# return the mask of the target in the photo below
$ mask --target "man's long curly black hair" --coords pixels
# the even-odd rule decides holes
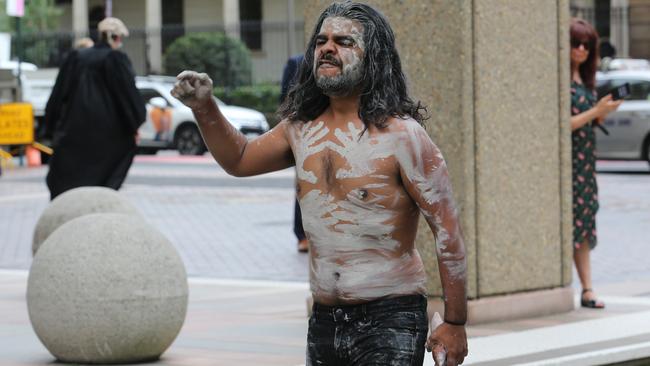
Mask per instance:
[[[279,116],[290,121],[311,121],[321,115],[329,105],[329,98],[317,85],[313,70],[316,39],[324,20],[329,17],[342,17],[358,21],[364,28],[363,36],[365,47],[363,59],[364,71],[360,86],[361,90],[359,116],[367,128],[371,125],[381,128],[385,127],[390,117],[406,118],[411,117],[420,123],[428,118],[426,108],[419,102],[414,102],[408,94],[405,75],[402,70],[399,56],[395,46],[394,34],[388,22],[382,14],[370,6],[352,1],[331,4],[321,15],[315,27],[307,48],[304,59],[300,66],[295,86],[291,90],[278,112]]]

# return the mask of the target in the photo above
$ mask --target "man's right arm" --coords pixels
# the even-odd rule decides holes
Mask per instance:
[[[191,71],[185,71],[177,76],[178,81],[172,91],[172,95],[191,108],[196,118],[206,145],[217,162],[230,174],[236,176],[252,176],[286,168],[293,165],[293,159],[288,141],[286,137],[286,121],[282,122],[269,132],[253,140],[249,140],[233,126],[229,123],[220,110],[212,95],[212,82],[206,74],[201,74]]]

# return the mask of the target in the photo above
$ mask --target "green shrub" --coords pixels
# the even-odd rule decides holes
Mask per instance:
[[[56,44],[54,40],[39,39],[41,40],[32,40],[28,43],[23,45],[23,61],[33,63],[40,67],[46,67],[49,63],[50,57],[49,53],[56,49]]]
[[[194,33],[176,39],[168,48],[164,56],[165,72],[169,75],[176,75],[184,70],[193,70],[207,73],[212,79],[215,86],[232,87],[251,84],[251,63],[249,51],[241,41],[229,37],[222,33]]]
[[[251,86],[243,86],[233,89],[228,90],[222,87],[215,87],[214,94],[225,103],[254,109],[263,113],[271,126],[277,125],[278,120],[276,114],[277,109],[279,105],[280,90],[280,86],[276,84],[260,84]]]

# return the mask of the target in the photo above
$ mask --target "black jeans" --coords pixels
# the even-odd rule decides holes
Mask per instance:
[[[424,349],[428,327],[426,312],[427,303],[424,295],[411,295],[379,300],[355,306],[325,306],[314,303],[312,316],[309,321],[307,352],[307,365],[342,366],[383,365],[397,365],[401,366],[422,365],[424,358]]]

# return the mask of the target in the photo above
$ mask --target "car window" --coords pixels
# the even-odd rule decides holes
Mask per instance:
[[[630,83],[630,88],[631,94],[629,98],[631,100],[642,100],[646,101],[649,100],[650,90],[650,82],[646,81],[636,81]]]
[[[149,103],[150,100],[155,97],[161,97],[166,100],[160,93],[153,89],[147,88],[140,88],[139,91],[145,103]]]
[[[626,83],[630,83],[630,96],[624,99],[629,100],[641,100],[645,101],[650,100],[650,81],[641,80],[625,79],[616,79],[609,82],[608,88],[603,88],[603,93],[602,95],[599,89],[599,96],[603,96],[608,92],[615,88],[620,86]]]

